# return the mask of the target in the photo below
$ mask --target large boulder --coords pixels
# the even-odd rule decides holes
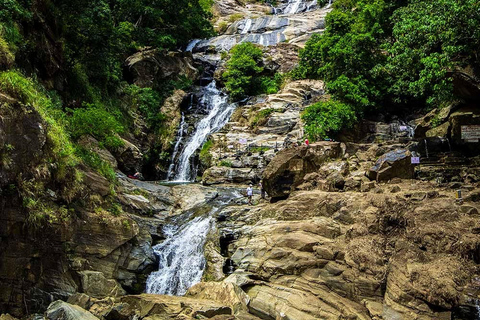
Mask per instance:
[[[163,53],[156,49],[145,48],[145,49],[138,52],[127,58],[125,63],[127,71],[134,84],[138,85],[140,87],[154,87],[163,81],[168,80],[176,80],[183,76],[192,79],[198,75],[198,70],[193,67],[193,58],[187,54],[176,52]]]
[[[340,142],[320,142],[311,145],[285,149],[280,151],[269,164],[265,170],[263,175],[264,187],[270,197],[275,198],[286,198],[298,186],[302,183],[305,175],[317,171],[327,160],[341,157],[344,153]]]
[[[77,306],[59,300],[52,303],[48,308],[45,314],[45,318],[48,320],[100,320],[89,312]]]
[[[380,157],[372,168],[368,171],[368,177],[372,180],[376,180],[377,182],[381,182],[388,181],[394,178],[408,179],[412,179],[414,177],[415,165],[411,163],[412,152],[402,149],[398,149],[387,153]]]
[[[126,294],[125,292],[114,279],[107,279],[102,272],[90,271],[80,271],[79,274],[81,281],[83,292],[90,296],[94,298],[99,298],[114,297]]]
[[[133,174],[137,172],[141,169],[143,161],[143,155],[137,146],[130,142],[122,138],[123,145],[117,148],[114,152],[115,157],[118,162],[118,166],[121,171],[129,174]]]
[[[202,177],[202,184],[209,185],[225,183],[247,183],[259,180],[259,175],[258,170],[250,168],[232,168],[230,167],[217,166],[209,168],[205,171]]]

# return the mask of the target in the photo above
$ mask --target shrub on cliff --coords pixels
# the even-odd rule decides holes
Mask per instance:
[[[270,77],[264,73],[263,60],[263,53],[261,48],[249,42],[244,42],[233,47],[230,53],[230,57],[227,62],[226,70],[222,76],[225,81],[225,85],[230,94],[233,99],[241,99],[247,96],[251,96],[264,93],[274,93],[278,91],[281,83],[283,80],[281,76]]]

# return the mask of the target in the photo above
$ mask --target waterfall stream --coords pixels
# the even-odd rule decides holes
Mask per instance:
[[[205,244],[207,236],[212,226],[213,222],[211,215],[195,218],[180,227],[173,225],[168,225],[162,230],[168,239],[152,248],[159,257],[159,270],[150,274],[147,280],[146,292],[156,294],[183,295],[193,285],[197,283],[201,280],[206,263],[203,248]]]
[[[169,167],[167,175],[167,180],[168,178],[169,180],[173,173],[174,165],[175,160],[179,150],[179,148],[183,139],[183,132],[184,134],[186,124],[185,119],[184,113],[182,113],[180,126],[178,131],[177,134],[177,141],[174,147],[174,150],[172,154],[171,163]]]
[[[183,182],[194,181],[196,174],[196,168],[192,162],[193,155],[195,154],[196,150],[200,148],[207,139],[209,135],[221,129],[227,122],[235,109],[235,104],[228,103],[228,96],[216,87],[216,82],[212,81],[206,88],[205,86],[204,94],[200,101],[200,104],[205,105],[209,114],[196,124],[194,132],[185,145],[178,159],[178,165],[173,178],[174,181]]]

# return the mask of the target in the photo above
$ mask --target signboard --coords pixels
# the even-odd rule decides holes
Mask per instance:
[[[420,157],[411,157],[411,164],[420,164]]]
[[[474,143],[479,142],[480,138],[480,125],[463,125],[465,126],[461,126],[461,138],[467,142],[472,142]]]
[[[245,138],[240,138],[239,141],[240,144],[247,144],[247,139]]]

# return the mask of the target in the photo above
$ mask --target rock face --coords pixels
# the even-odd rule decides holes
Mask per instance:
[[[48,128],[44,120],[35,110],[1,94],[0,123],[0,140],[3,145],[0,169],[0,288],[0,312],[8,312],[14,316],[23,317],[26,313],[43,312],[54,300],[65,299],[76,292],[93,288],[90,276],[81,280],[82,276],[96,274],[104,285],[103,289],[112,288],[103,295],[123,294],[120,284],[130,292],[142,291],[145,278],[156,259],[151,248],[152,237],[133,220],[126,215],[115,216],[102,208],[103,198],[111,195],[110,183],[95,172],[87,170],[82,174],[80,166],[76,168],[83,181],[76,181],[74,185],[69,179],[77,177],[73,172],[66,172],[66,178],[59,179],[55,170],[57,163],[45,163],[52,151]],[[26,200],[41,205],[40,209],[25,206]],[[33,187],[41,191],[36,199],[29,198],[34,191]]]
[[[206,171],[202,179],[204,183],[209,184],[224,182],[254,182],[261,178],[263,172],[278,150],[296,144],[303,136],[303,127],[300,120],[300,114],[307,104],[313,103],[322,97],[325,88],[322,81],[302,80],[289,83],[278,93],[259,98],[244,106],[239,106],[222,131],[212,135],[211,139],[214,143],[211,150],[213,167]],[[257,114],[267,111],[268,115],[264,118],[256,120]],[[239,144],[240,139],[246,140],[247,144]]]
[[[407,179],[413,179],[415,170],[415,165],[411,163],[411,159],[412,155],[409,151],[401,149],[393,151],[389,152],[381,156],[370,170],[368,175],[371,180],[375,180],[379,182],[385,182],[390,180],[394,178]]]
[[[417,183],[413,188],[411,182],[400,183],[399,191],[393,194],[370,192],[365,193],[353,192],[334,193],[316,190],[295,192],[286,200],[260,206],[247,213],[239,213],[234,218],[241,226],[233,245],[231,258],[238,269],[223,282],[234,282],[248,294],[248,307],[251,313],[261,318],[324,319],[450,319],[452,310],[466,301],[477,261],[474,257],[464,260],[463,256],[480,242],[480,237],[474,233],[478,223],[467,213],[462,213],[453,201],[453,194],[444,192],[430,198],[427,194],[432,187],[427,183]],[[424,194],[423,200],[413,195],[412,189]]]
[[[0,159],[1,163],[0,170],[0,189],[16,178],[19,173],[28,174],[24,169],[37,167],[43,160],[47,138],[46,126],[40,115],[31,107],[21,105],[14,99],[5,95],[0,94],[0,106],[8,103],[10,107],[2,108],[0,122]]]
[[[148,48],[129,57],[125,62],[126,68],[129,73],[133,83],[141,87],[155,87],[159,82],[170,79],[179,79],[180,76],[184,76],[191,79],[196,77],[198,74],[198,70],[193,67],[193,60],[190,56],[179,53],[171,52],[167,54],[163,54],[155,49],[148,49]]]
[[[337,142],[322,142],[309,145],[309,147],[305,146],[281,150],[272,160],[265,170],[263,177],[263,182],[266,192],[273,198],[285,198],[302,182],[305,175],[316,171],[329,159],[337,158],[343,156],[342,151],[341,144]]]
[[[271,46],[283,42],[288,42],[302,47],[312,33],[322,33],[325,27],[325,16],[331,10],[327,9],[324,10],[318,10],[292,15],[268,15],[257,18],[248,18],[235,22],[229,26],[224,34],[207,40],[203,40],[197,43],[193,48],[193,52],[201,52],[214,50],[215,52],[228,51],[235,45],[242,42],[250,42],[265,46]]]

